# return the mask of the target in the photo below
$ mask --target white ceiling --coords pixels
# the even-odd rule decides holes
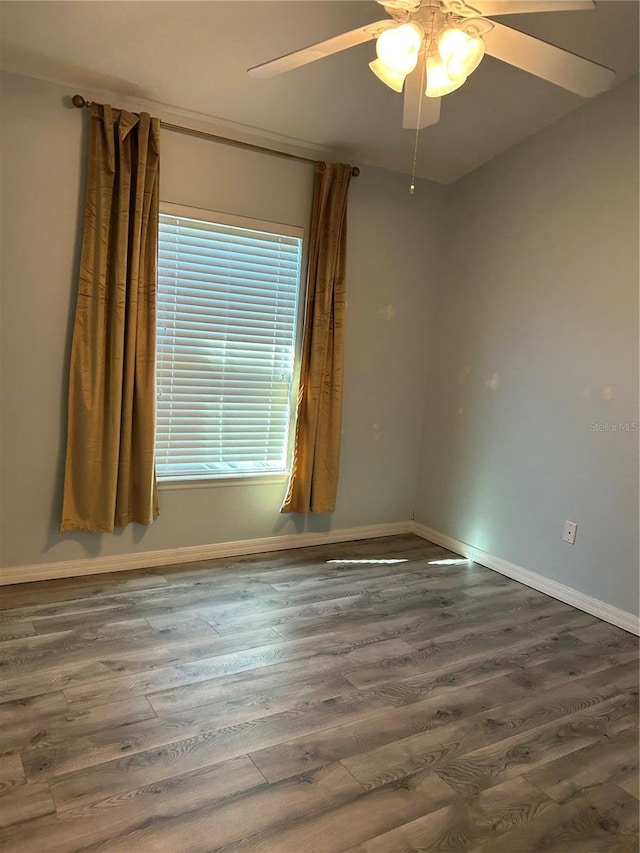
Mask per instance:
[[[275,78],[263,80],[248,78],[248,67],[386,16],[374,0],[315,2],[308,0],[219,0],[196,2],[112,2],[37,2],[17,0],[0,4],[2,38],[0,60],[6,70],[69,84],[70,94],[85,87],[169,105],[268,132],[306,147],[323,146],[345,159],[407,172],[412,158],[414,132],[402,129],[402,96],[390,91],[371,74],[367,65],[376,52],[373,41]],[[487,56],[462,88],[443,99],[441,123],[421,131],[418,174],[447,184],[583,104],[583,99]],[[502,22],[615,69],[618,82],[638,72],[638,0],[601,0],[593,11],[528,14],[500,18]]]

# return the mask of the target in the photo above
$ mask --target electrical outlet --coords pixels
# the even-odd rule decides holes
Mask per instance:
[[[565,521],[562,540],[572,545],[576,542],[575,541],[577,527],[577,523],[569,521]]]

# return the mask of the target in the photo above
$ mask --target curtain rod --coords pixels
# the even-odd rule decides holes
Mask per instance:
[[[269,155],[303,162],[314,165],[317,161],[310,158],[254,144],[180,125],[169,123],[161,120],[161,128],[206,139],[228,145]],[[73,106],[80,109],[93,106],[93,102],[86,100],[82,95],[76,94],[71,98]],[[352,167],[352,175],[356,178],[360,173],[359,167]]]

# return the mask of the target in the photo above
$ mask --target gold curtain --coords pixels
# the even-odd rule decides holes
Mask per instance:
[[[280,512],[325,513],[334,511],[338,480],[342,410],[345,297],[346,229],[348,191],[352,170],[350,165],[316,163],[310,241],[309,270],[300,383],[297,405],[294,457],[288,490]]]
[[[155,405],[156,272],[159,190],[159,120],[144,113],[137,115],[105,105],[92,106],[84,229],[69,378],[67,442],[61,530],[110,532],[133,521],[147,526],[158,515],[158,505],[155,472]]]

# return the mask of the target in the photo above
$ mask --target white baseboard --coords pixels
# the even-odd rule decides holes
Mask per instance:
[[[583,611],[636,635],[640,635],[640,625],[639,618],[633,614],[608,604],[551,579],[495,556],[420,524],[414,522],[411,530],[415,534],[488,568]]]
[[[415,522],[407,521],[340,529],[319,533],[301,533],[137,553],[0,568],[0,586],[19,583],[131,570],[283,550],[402,534],[412,532],[421,537],[488,568],[617,626],[636,635],[640,634],[639,620],[637,616],[517,565]]]
[[[405,521],[333,530],[321,533],[302,533],[161,550],[65,561],[0,568],[0,586],[12,584],[147,568],[274,551],[402,534],[411,532],[411,521]]]

